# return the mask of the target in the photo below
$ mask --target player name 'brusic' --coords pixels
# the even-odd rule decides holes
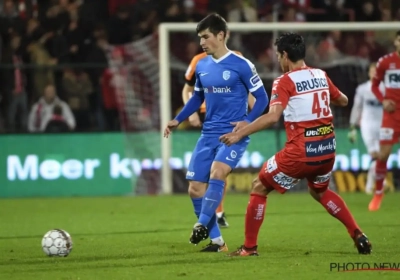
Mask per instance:
[[[296,91],[299,93],[301,92],[305,92],[310,90],[322,88],[327,88],[328,86],[328,84],[326,78],[314,78],[309,80],[298,82],[295,83],[296,87]]]

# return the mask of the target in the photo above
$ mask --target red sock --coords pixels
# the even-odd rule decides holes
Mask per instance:
[[[257,245],[258,234],[261,226],[263,222],[264,218],[267,197],[261,195],[255,194],[251,194],[247,209],[245,221],[245,239],[244,246],[247,248],[252,248]]]
[[[332,191],[328,189],[325,193],[320,200],[320,202],[329,213],[344,224],[351,237],[355,236],[354,235],[354,231],[358,229],[361,230],[355,221],[347,206],[343,200],[339,195]]]
[[[376,188],[375,193],[378,194],[382,194],[384,186],[383,185],[384,180],[386,176],[387,170],[387,161],[385,161],[377,160],[376,165]]]

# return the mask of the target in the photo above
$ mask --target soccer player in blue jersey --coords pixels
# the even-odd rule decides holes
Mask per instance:
[[[226,22],[219,14],[211,14],[198,23],[196,30],[200,39],[200,45],[208,55],[197,63],[195,74],[196,80],[193,95],[180,112],[173,120],[169,121],[164,132],[164,137],[168,137],[172,130],[199,109],[205,99],[207,106],[205,120],[203,124],[202,133],[194,149],[185,178],[189,180],[189,192],[198,221],[194,226],[190,238],[191,244],[196,244],[210,237],[211,241],[201,252],[226,252],[228,249],[222,237],[217,223],[216,210],[221,201],[224,189],[224,182],[228,175],[238,164],[250,141],[248,137],[244,138],[236,144],[228,147],[219,141],[219,137],[226,133],[239,130],[257,118],[263,113],[269,102],[265,88],[252,63],[243,57],[236,54],[226,47],[225,38],[228,30]],[[248,105],[247,101],[249,92],[254,96],[256,100],[250,113],[247,112]]]

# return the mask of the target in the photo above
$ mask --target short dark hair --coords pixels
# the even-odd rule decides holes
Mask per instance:
[[[283,52],[286,52],[290,61],[295,62],[296,62],[305,58],[306,54],[306,49],[304,39],[302,36],[296,33],[288,32],[290,33],[285,33],[278,37],[275,42],[275,46],[277,46],[277,51],[281,54],[283,54]]]
[[[396,37],[399,36],[400,36],[400,30],[396,32]]]
[[[200,21],[197,26],[196,31],[198,33],[207,29],[213,34],[216,35],[220,32],[224,32],[224,37],[226,36],[228,29],[226,21],[223,17],[216,13],[214,13],[209,15]]]

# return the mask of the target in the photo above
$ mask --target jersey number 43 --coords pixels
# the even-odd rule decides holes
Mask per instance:
[[[329,103],[330,103],[328,91],[320,91],[320,92],[316,92],[313,94],[312,113],[312,114],[316,115],[317,118],[326,117],[330,116],[331,113]]]

